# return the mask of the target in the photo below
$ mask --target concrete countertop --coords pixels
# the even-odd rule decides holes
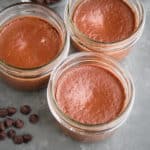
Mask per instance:
[[[46,98],[46,89],[40,90],[41,91],[29,92],[18,91],[5,84],[0,78],[0,107],[3,107],[11,105],[18,107],[22,104],[29,104],[33,107],[33,111],[38,113],[40,117],[40,122],[34,126],[29,124],[26,117],[24,117],[25,122],[26,126],[23,130],[19,131],[21,133],[28,132],[33,134],[34,138],[30,144],[17,146],[13,144],[11,140],[8,140],[0,142],[0,150],[63,150],[150,150],[150,87],[150,32],[150,0],[142,0],[144,4],[146,10],[147,16],[145,28],[144,33],[142,37],[136,45],[131,53],[122,63],[125,69],[127,69],[132,75],[135,83],[136,93],[135,103],[133,109],[132,113],[127,121],[118,131],[115,135],[108,139],[104,141],[96,143],[88,144],[90,143],[82,143],[75,141],[70,138],[65,136],[61,130],[57,128],[56,123],[54,119],[49,111]],[[0,0],[0,9],[1,9],[13,3],[19,2],[19,0]],[[62,15],[63,13],[65,3],[61,3],[59,7],[54,9]],[[19,119],[20,115],[17,115],[15,117]]]

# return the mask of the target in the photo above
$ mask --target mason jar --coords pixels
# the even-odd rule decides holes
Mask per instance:
[[[114,133],[118,128],[120,128],[127,119],[131,112],[134,101],[135,95],[135,90],[132,78],[128,72],[123,69],[115,59],[104,54],[92,52],[79,52],[81,53],[73,54],[71,55],[67,58],[58,66],[53,71],[50,78],[48,85],[47,92],[47,99],[50,111],[56,120],[60,127],[64,132],[64,133],[77,140],[85,142],[97,141],[102,140],[108,137]],[[125,91],[125,96],[126,96],[123,108],[119,115],[114,119],[113,120],[106,123],[94,125],[84,124],[72,119],[62,111],[59,107],[57,103],[56,93],[57,87],[58,82],[61,76],[70,69],[74,67],[76,67],[80,65],[84,65],[86,64],[90,65],[95,65],[104,68],[114,74],[120,81]]]
[[[32,16],[42,18],[48,22],[50,22],[59,32],[62,38],[62,45],[63,45],[55,59],[51,61],[47,64],[43,66],[29,69],[22,69],[18,67],[14,67],[0,60],[0,76],[6,81],[13,86],[19,89],[31,90],[43,87],[46,85],[49,79],[51,73],[54,67],[60,63],[63,59],[67,57],[69,50],[69,38],[65,25],[63,21],[55,12],[48,8],[44,6],[38,4],[30,3],[19,3],[10,6],[6,8],[0,12],[0,26],[1,28],[9,21],[17,17],[26,16]]]
[[[73,45],[75,46],[77,50],[84,51],[90,51],[94,52],[103,53],[111,56],[117,59],[117,60],[121,60],[126,56],[128,55],[132,48],[137,42],[140,38],[143,32],[145,21],[146,16],[144,8],[141,2],[137,0],[126,0],[124,1],[132,10],[135,16],[135,20],[136,28],[134,32],[127,38],[123,40],[116,42],[103,42],[91,39],[86,35],[81,32],[75,24],[73,20],[73,15],[76,9],[83,1],[84,0],[68,0],[65,11],[65,17],[64,15],[66,25],[69,31],[72,41]]]

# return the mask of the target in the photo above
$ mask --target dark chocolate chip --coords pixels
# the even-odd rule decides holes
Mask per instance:
[[[32,136],[29,134],[25,134],[24,136],[23,134],[23,139],[24,143],[28,143],[32,140]]]
[[[45,0],[46,2],[46,4],[53,3],[60,1],[61,0]]]
[[[7,108],[8,114],[8,116],[10,116],[14,115],[17,111],[17,109],[13,107],[9,107]]]
[[[31,1],[36,2],[42,4],[51,4],[59,1],[61,0],[33,0]]]
[[[18,119],[14,122],[14,125],[15,127],[20,129],[23,128],[24,124],[24,122],[22,120]]]
[[[8,114],[8,113],[7,109],[3,108],[1,108],[0,111],[0,117],[3,118],[7,116]]]
[[[5,119],[4,123],[6,128],[12,127],[14,124],[14,120],[10,118],[6,118],[8,119]]]
[[[3,140],[5,140],[6,136],[6,133],[3,131],[1,131],[0,134],[0,141]]]
[[[31,107],[28,105],[24,105],[20,107],[20,112],[23,114],[28,115],[31,111]]]
[[[0,122],[0,132],[5,130],[5,127],[4,122]]]
[[[12,129],[10,129],[7,133],[8,138],[14,138],[16,135],[16,131]]]
[[[45,0],[33,0],[31,1],[36,2],[40,4],[45,4]]]
[[[14,136],[13,141],[15,144],[22,144],[23,142],[23,137],[21,136]]]
[[[36,124],[39,120],[39,116],[36,114],[32,114],[31,116],[30,114],[29,120],[31,123]]]

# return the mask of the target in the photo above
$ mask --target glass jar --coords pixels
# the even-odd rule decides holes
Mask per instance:
[[[104,53],[112,56],[118,60],[120,60],[127,56],[131,49],[139,39],[141,36],[142,35],[145,23],[145,18],[146,16],[144,8],[140,1],[136,0],[127,0],[123,1],[126,2],[131,8],[135,14],[136,22],[136,29],[133,34],[126,39],[118,42],[107,43],[93,40],[81,32],[79,30],[74,23],[72,19],[75,9],[79,6],[82,1],[83,0],[68,0],[68,2],[65,11],[65,22],[70,32],[71,38],[74,45],[77,49],[77,50],[86,51],[91,51],[95,52]]]
[[[6,23],[12,19],[22,16],[34,16],[45,19],[46,20],[52,24],[59,32],[62,37],[63,46],[56,58],[52,61],[45,65],[44,66],[31,69],[22,69],[15,67],[13,67],[7,64],[0,60],[0,76],[10,84],[19,89],[31,90],[43,87],[47,84],[51,72],[55,66],[59,64],[63,59],[67,57],[69,50],[69,37],[64,24],[61,18],[54,12],[50,9],[41,5],[30,3],[17,3],[19,4],[12,5],[0,12],[0,27],[2,27]]]
[[[47,97],[49,108],[52,114],[57,121],[60,126],[66,134],[78,140],[87,142],[94,141],[98,141],[110,136],[111,135],[125,122],[129,115],[131,111],[134,102],[135,94],[134,85],[131,76],[124,70],[122,68],[114,59],[104,54],[97,53],[93,52],[81,52],[79,53],[70,55],[67,59],[62,62],[52,73],[50,79],[47,90]],[[71,119],[62,112],[59,108],[56,101],[56,92],[55,94],[57,82],[62,74],[71,68],[82,64],[94,64],[101,67],[106,69],[111,72],[119,79],[123,86],[125,90],[126,99],[122,110],[120,114],[120,115],[110,122],[102,124],[96,125],[90,125],[82,124]]]

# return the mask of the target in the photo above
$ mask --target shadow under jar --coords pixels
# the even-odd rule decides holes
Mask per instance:
[[[131,111],[134,101],[135,93],[134,89],[134,85],[130,76],[115,60],[108,56],[103,54],[92,52],[83,52],[71,55],[58,66],[53,72],[50,79],[47,90],[47,97],[49,108],[52,114],[64,132],[66,134],[77,140],[85,142],[97,141],[102,140],[111,135],[125,122],[129,115]]]
[[[67,57],[69,50],[69,38],[64,24],[61,18],[54,12],[50,9],[46,7],[37,4],[29,3],[19,3],[8,7],[0,12],[0,31],[1,37],[0,48],[6,45],[7,51],[5,48],[0,50],[0,76],[6,81],[13,86],[19,89],[30,90],[38,89],[44,87],[47,83],[52,70],[57,65],[65,58]],[[60,42],[57,44],[57,40],[60,35]],[[16,35],[12,32],[16,31]],[[49,53],[53,55],[49,57]],[[54,47],[57,45],[57,49]],[[55,49],[55,52],[52,50]],[[57,37],[56,39],[54,35]],[[10,53],[8,52],[10,49]]]
[[[66,7],[65,14],[65,22],[70,32],[71,38],[74,45],[78,50],[85,51],[91,51],[95,52],[104,53],[112,56],[118,60],[120,60],[127,56],[131,49],[139,39],[143,32],[145,21],[145,11],[142,4],[137,0],[116,0],[112,1],[110,0],[106,1],[100,0],[68,0],[68,3]]]

